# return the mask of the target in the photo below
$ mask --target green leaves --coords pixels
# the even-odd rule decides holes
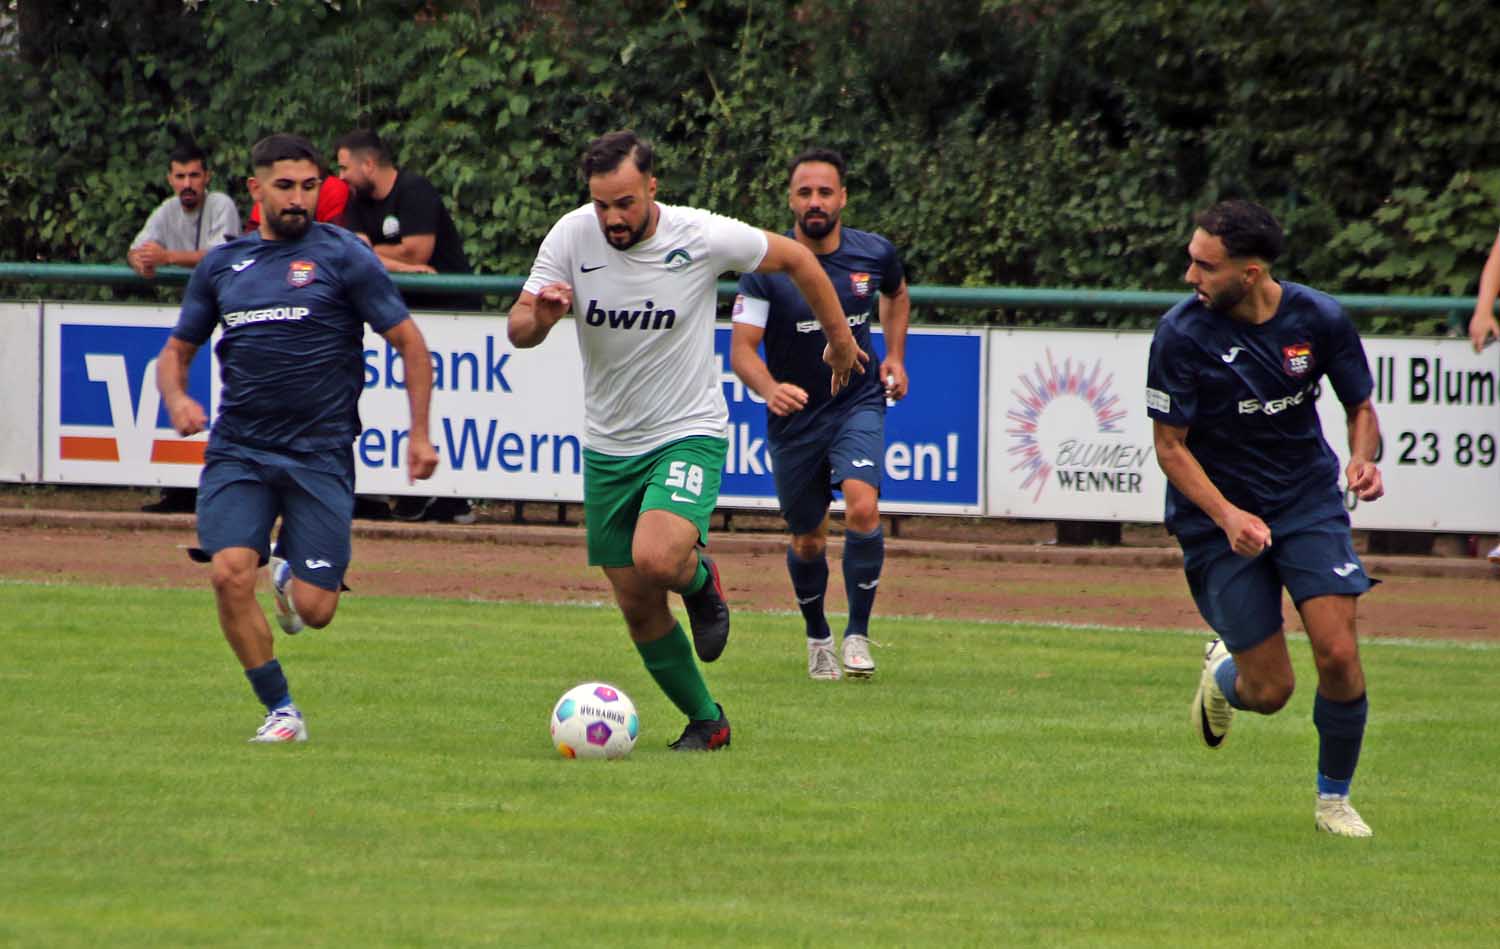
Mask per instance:
[[[588,139],[611,128],[634,127],[657,143],[662,201],[708,207],[778,231],[787,227],[785,161],[813,144],[840,148],[850,162],[848,224],[886,234],[903,249],[913,283],[1177,289],[1192,211],[1231,193],[1259,199],[1283,219],[1290,247],[1277,273],[1337,291],[1462,294],[1471,288],[1500,218],[1500,182],[1488,144],[1500,139],[1500,73],[1491,68],[1489,14],[1482,4],[1441,4],[1414,17],[1409,4],[1375,0],[1367,9],[1308,0],[1256,5],[1112,0],[956,0],[942,4],[892,0],[624,0],[614,3],[441,0],[359,0],[353,4],[68,0],[39,37],[45,63],[0,56],[0,258],[118,261],[149,210],[165,196],[165,154],[180,134],[191,133],[211,152],[214,185],[247,206],[248,145],[269,131],[298,130],[327,150],[342,131],[371,125],[393,144],[399,163],[427,175],[446,196],[475,267],[486,273],[523,273],[551,221],[583,200],[576,159]],[[1118,326],[1150,319],[1107,314],[990,313],[956,310],[919,317]]]

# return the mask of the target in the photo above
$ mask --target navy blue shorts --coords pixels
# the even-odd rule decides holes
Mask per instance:
[[[1282,629],[1282,590],[1289,592],[1294,604],[1322,595],[1361,595],[1378,582],[1369,578],[1353,548],[1347,512],[1340,510],[1299,526],[1271,522],[1272,547],[1251,559],[1233,553],[1222,530],[1182,543],[1187,583],[1201,615],[1233,654],[1248,650]]]
[[[257,551],[263,564],[269,556],[270,533],[278,515],[283,519],[276,552],[290,563],[293,574],[303,581],[327,590],[339,591],[351,558],[351,529],[354,501],[354,467],[352,447],[313,453],[277,452],[245,446],[211,442],[205,458],[197,499],[197,528],[200,545],[210,556],[223,549],[241,547]]]
[[[771,439],[769,444],[774,480],[781,512],[793,534],[811,534],[822,523],[833,496],[833,488],[850,479],[864,481],[879,490],[883,474],[884,440],[884,414],[879,408],[861,408],[785,441]]]

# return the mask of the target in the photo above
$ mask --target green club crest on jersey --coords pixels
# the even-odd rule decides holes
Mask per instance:
[[[684,248],[678,247],[667,253],[663,260],[664,265],[669,272],[678,272],[685,268],[692,263],[691,254]]]

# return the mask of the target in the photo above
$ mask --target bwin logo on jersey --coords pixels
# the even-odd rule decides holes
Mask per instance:
[[[648,299],[644,303],[644,309],[632,310],[625,309],[613,310],[601,308],[596,299],[589,299],[584,318],[587,325],[599,327],[607,324],[610,329],[668,330],[673,328],[675,317],[675,309],[654,309],[654,302]]]
[[[691,264],[693,259],[690,253],[684,248],[679,247],[668,252],[663,259],[664,266],[670,272],[679,272]]]

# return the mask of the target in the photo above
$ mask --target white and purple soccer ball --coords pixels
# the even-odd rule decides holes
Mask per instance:
[[[569,758],[600,758],[615,759],[625,757],[633,749],[639,730],[639,721],[634,704],[624,692],[611,685],[598,682],[588,682],[569,689],[556,703],[550,717],[550,732],[554,745],[563,756]]]

